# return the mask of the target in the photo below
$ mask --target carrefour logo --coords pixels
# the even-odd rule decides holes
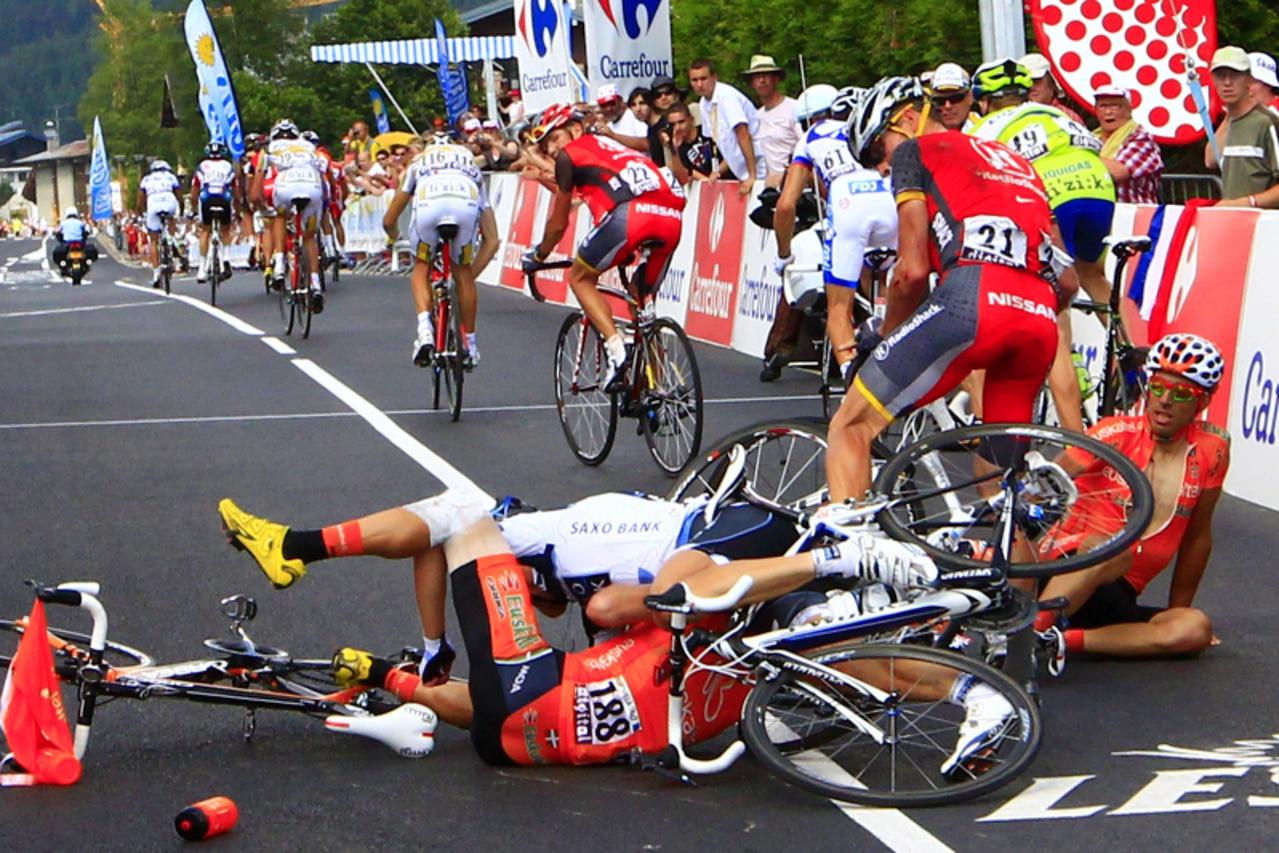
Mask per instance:
[[[520,16],[519,29],[524,42],[530,46],[539,57],[545,57],[550,49],[550,45],[559,24],[559,16],[555,6],[556,0],[529,0],[526,6],[526,13]]]
[[[724,197],[722,193],[716,193],[716,201],[709,222],[709,238],[712,251],[717,250],[725,225],[726,213]]]
[[[615,5],[621,8],[622,27],[629,38],[633,40],[647,34],[655,21],[663,0],[596,0],[602,12],[617,31],[618,23],[614,10]],[[639,13],[641,9],[645,12],[646,24],[641,32]]]

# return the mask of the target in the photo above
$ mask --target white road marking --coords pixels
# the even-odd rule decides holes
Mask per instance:
[[[212,316],[236,330],[246,335],[263,336],[265,332],[249,324],[229,313],[195,298],[182,294],[168,294],[165,298],[185,303]],[[116,286],[150,294],[154,294],[153,288],[136,285],[123,281],[115,281]]]
[[[53,315],[81,312],[87,312],[160,305],[166,304],[166,300],[149,300],[151,301],[118,304],[37,310],[21,312],[0,313],[0,318],[14,318]]]
[[[295,366],[348,406],[385,438],[447,486],[477,491],[492,499],[490,495],[448,462],[420,442],[397,424],[386,414],[345,384],[309,359],[300,358],[291,360]]]
[[[269,347],[276,352],[283,355],[295,355],[297,351],[278,338],[273,336],[264,336],[259,339]]]

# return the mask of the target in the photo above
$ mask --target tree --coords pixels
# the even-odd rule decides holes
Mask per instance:
[[[11,182],[4,180],[0,182],[0,206],[2,206],[8,202],[16,192]]]
[[[83,132],[72,109],[79,100],[92,67],[92,55],[83,48],[93,32],[94,17],[92,4],[83,0],[42,0],[37,3],[5,3],[2,11],[4,36],[0,40],[0,78],[10,84],[0,88],[0,123],[20,118],[28,129],[38,133],[47,119],[58,119],[62,138],[67,141],[79,138]]]

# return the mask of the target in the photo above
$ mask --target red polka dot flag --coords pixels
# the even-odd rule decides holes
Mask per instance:
[[[1217,45],[1215,0],[1027,0],[1040,50],[1049,59],[1055,74],[1073,99],[1094,113],[1093,92],[1102,85],[1120,85],[1130,90],[1135,118],[1162,143],[1187,144],[1202,139],[1205,133],[1187,81],[1187,55],[1191,56],[1206,95],[1212,91],[1208,65]]]

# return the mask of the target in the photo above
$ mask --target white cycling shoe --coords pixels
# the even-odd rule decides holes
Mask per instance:
[[[836,574],[884,584],[896,588],[933,587],[938,579],[938,570],[930,558],[917,546],[897,541],[882,535],[863,533],[851,536],[847,540],[814,551],[814,565],[820,576]]]
[[[976,683],[970,686],[962,700],[965,714],[954,749],[940,766],[941,773],[948,777],[965,774],[964,763],[988,747],[997,746],[1015,713],[1014,707],[1001,695],[986,684]]]
[[[434,747],[434,732],[438,723],[438,716],[427,707],[414,703],[407,703],[391,711],[380,715],[360,716],[332,715],[325,719],[325,727],[331,731],[358,735],[379,741],[403,757],[420,758],[430,755]]]

